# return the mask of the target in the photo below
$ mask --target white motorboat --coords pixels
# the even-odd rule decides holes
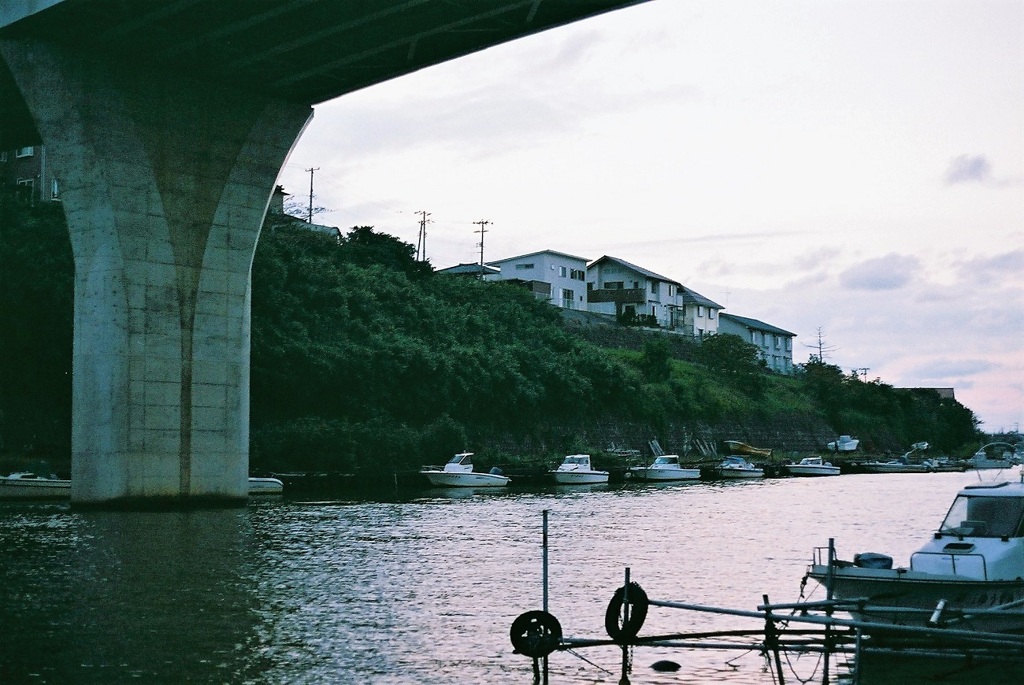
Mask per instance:
[[[827,450],[834,452],[853,452],[859,447],[859,439],[854,438],[849,435],[840,435],[837,440],[827,443]]]
[[[993,632],[1024,631],[1024,482],[970,484],[958,492],[945,518],[935,533],[909,560],[909,565],[893,568],[891,556],[874,553],[856,554],[851,561],[836,560],[832,548],[817,548],[808,575],[830,590],[834,600],[849,600],[849,613],[859,620],[890,625],[925,626]]]
[[[824,461],[821,456],[811,456],[803,458],[798,464],[788,464],[785,467],[789,474],[795,476],[834,476],[840,474],[840,467],[834,465],[829,462]]]
[[[900,457],[889,461],[874,461],[864,462],[860,464],[861,468],[868,473],[922,473],[929,472],[934,470],[929,461],[918,463],[912,463],[904,457]]]
[[[728,457],[717,466],[716,471],[721,478],[762,478],[764,475],[764,470],[741,457],[733,455]]]
[[[277,478],[269,477],[248,477],[249,496],[260,495],[278,495],[283,493],[283,481]]]
[[[683,467],[680,463],[678,455],[662,455],[656,457],[653,463],[647,466],[629,467],[627,474],[630,478],[646,481],[667,481],[690,480],[699,480],[701,476],[700,469]]]
[[[992,442],[983,446],[971,457],[964,461],[967,469],[977,469],[981,470],[992,469],[1007,469],[1022,462],[1018,456],[1016,446],[1005,442]]]
[[[493,468],[490,473],[474,472],[472,462],[473,453],[469,452],[457,453],[446,463],[442,469],[432,468],[426,468],[420,472],[429,480],[432,485],[446,487],[499,487],[508,485],[510,478],[501,474],[499,469]]]
[[[567,455],[558,468],[549,472],[557,484],[585,484],[606,483],[609,479],[609,472],[592,469],[590,455],[584,454]]]
[[[17,472],[4,477],[0,477],[0,500],[17,499],[65,499],[70,498],[71,481],[54,477],[42,476],[32,472]]]

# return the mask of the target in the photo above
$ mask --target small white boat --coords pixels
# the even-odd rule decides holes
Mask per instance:
[[[502,475],[496,467],[489,473],[474,472],[472,462],[473,453],[469,452],[457,453],[444,465],[443,469],[426,468],[420,472],[429,480],[432,485],[444,487],[499,487],[508,485],[510,478]]]
[[[728,457],[717,466],[716,471],[721,478],[762,478],[764,475],[764,470],[758,467],[741,457],[733,455]]]
[[[567,455],[558,468],[549,472],[557,484],[585,484],[606,483],[609,479],[609,472],[592,469],[590,455],[583,454]]]
[[[688,468],[681,466],[678,455],[664,455],[656,457],[653,463],[648,466],[629,467],[627,474],[630,478],[646,481],[667,481],[690,480],[699,480],[701,476],[700,468]]]
[[[837,440],[827,443],[827,450],[834,452],[853,452],[859,447],[859,439],[853,438],[849,435],[840,435]]]
[[[70,498],[71,480],[42,476],[32,472],[17,472],[4,477],[0,477],[0,500],[19,499],[65,499]]]
[[[790,475],[797,476],[834,476],[840,474],[840,467],[833,465],[829,462],[825,462],[821,456],[804,457],[798,464],[789,464],[785,466]]]
[[[282,494],[284,486],[282,480],[272,477],[248,477],[249,496],[260,495],[275,495]]]
[[[912,463],[905,455],[889,461],[874,461],[864,462],[860,464],[861,468],[868,473],[920,473],[931,472],[935,470],[931,461],[927,460],[919,463]]]
[[[926,626],[994,632],[1024,630],[1024,540],[1024,482],[970,484],[959,491],[939,528],[909,560],[909,565],[893,568],[891,556],[874,553],[856,554],[851,562],[838,560],[831,548],[817,548],[808,575],[827,588],[831,587],[834,599],[851,601],[847,610],[859,620],[890,625]]]
[[[986,470],[991,469],[1006,469],[1021,463],[1015,445],[1003,442],[992,442],[983,446],[971,457],[964,461],[968,469]],[[990,456],[990,449],[993,455]]]

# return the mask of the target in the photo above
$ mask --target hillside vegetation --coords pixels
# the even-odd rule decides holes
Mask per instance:
[[[559,311],[515,285],[441,275],[413,259],[414,247],[366,227],[354,228],[339,241],[279,217],[265,226],[253,265],[252,315],[251,458],[253,470],[392,471],[440,461],[465,446],[493,459],[527,451],[557,453],[604,448],[597,440],[621,431],[658,438],[670,447],[682,426],[688,432],[760,422],[779,427],[816,424],[830,433],[852,433],[881,450],[901,448],[924,438],[943,451],[955,451],[976,440],[976,421],[970,410],[931,391],[899,390],[880,382],[865,383],[831,365],[814,361],[795,378],[766,373],[754,348],[737,337],[721,335],[697,344],[664,335],[643,335],[636,349],[608,349],[589,342],[563,323]],[[0,451],[20,457],[41,457],[65,465],[70,455],[72,259],[60,207],[27,208],[0,201],[0,437]]]

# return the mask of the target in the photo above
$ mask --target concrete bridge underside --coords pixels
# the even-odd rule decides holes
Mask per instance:
[[[45,143],[52,171],[59,180],[75,261],[72,499],[77,504],[195,504],[245,500],[247,494],[249,418],[250,267],[276,176],[312,115],[311,105],[427,66],[641,0],[504,0],[460,2],[441,0],[245,0],[5,0],[0,6],[0,150]]]

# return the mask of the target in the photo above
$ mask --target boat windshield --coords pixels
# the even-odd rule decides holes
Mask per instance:
[[[453,464],[472,465],[472,454],[459,453],[452,457],[448,463]]]
[[[961,536],[982,537],[1022,537],[1021,523],[1024,516],[1024,499],[1017,497],[1000,497],[959,495],[954,502],[940,528],[939,532]]]
[[[657,457],[654,462],[655,465],[673,465],[678,463],[678,458],[674,457],[663,456],[661,457]]]

